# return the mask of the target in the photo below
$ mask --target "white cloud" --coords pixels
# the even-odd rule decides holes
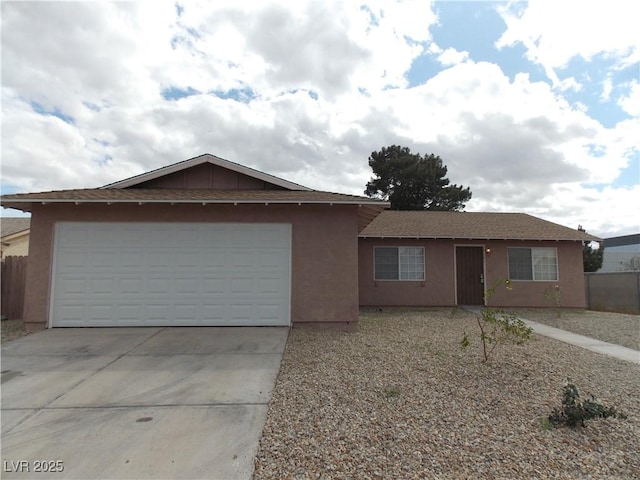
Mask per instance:
[[[27,191],[36,191],[46,189],[77,188],[98,183],[109,168],[104,164],[105,152],[101,145],[92,139],[89,133],[69,124],[54,116],[35,113],[29,104],[19,99],[14,95],[9,96],[3,88],[3,118],[10,118],[11,122],[3,121],[2,130],[2,169],[3,185],[11,185]]]
[[[590,232],[606,238],[607,237],[637,233],[639,228],[640,208],[637,204],[637,200],[640,196],[640,185],[630,187],[616,188],[607,187],[601,190],[577,185],[570,185],[555,189],[542,200],[550,207],[544,214],[551,220],[574,227],[581,225]]]
[[[577,92],[582,90],[583,85],[577,81],[574,77],[569,77],[560,81],[559,86],[560,90],[563,91],[572,90]]]
[[[608,76],[607,76],[603,82],[602,87],[602,92],[600,98],[603,102],[609,101],[611,94],[613,90],[613,83],[610,75]]]
[[[528,59],[542,65],[555,86],[560,83],[556,70],[566,66],[573,57],[580,57],[588,61],[598,55],[616,58],[619,65],[630,65],[640,61],[640,44],[637,33],[638,27],[634,4],[626,0],[615,0],[604,2],[569,0],[554,2],[539,0],[530,0],[524,9],[520,3],[512,2],[498,9],[507,25],[507,29],[495,44],[499,48],[521,43],[526,47]]]
[[[82,100],[101,105],[107,98],[110,104],[153,101],[158,94],[158,87],[149,70],[146,58],[151,50],[162,47],[156,35],[150,35],[143,25],[145,3],[56,3],[13,2],[2,4],[3,86],[15,88],[24,97],[48,107],[54,106],[73,116],[82,115]],[[169,6],[158,3],[153,18],[159,19]],[[34,38],[47,39],[35,42]]]
[[[604,238],[637,233],[639,227],[640,209],[637,205],[637,199],[640,195],[640,186],[617,188],[606,187],[602,189],[575,184],[555,185],[543,192],[538,202],[519,208],[520,211],[543,218],[550,221],[574,228],[581,225],[590,233]],[[469,210],[482,211],[505,211],[504,204],[498,201],[488,201],[484,199],[479,201],[474,201],[474,207]],[[504,193],[511,193],[507,188]]]
[[[640,116],[640,82],[636,81],[632,81],[629,86],[629,90],[628,94],[620,97],[617,102],[620,107],[628,114],[636,117]]]
[[[246,85],[266,96],[272,96],[292,88],[310,88],[329,98],[361,88],[370,91],[406,85],[404,75],[423,48],[419,43],[429,39],[429,26],[436,21],[428,2],[411,0],[396,2],[374,2],[364,9],[355,4],[339,2],[272,2],[266,5],[261,3],[249,8],[243,3],[215,7],[210,3],[186,3],[175,35],[185,58],[169,72],[172,80],[181,79],[180,85],[191,86],[201,91],[235,88]],[[213,79],[219,80],[217,85],[206,84]]]
[[[595,233],[627,228],[632,221],[632,202],[622,203],[638,190],[588,187],[584,185],[613,183],[637,149],[638,119],[630,119],[607,129],[588,115],[588,109],[569,104],[555,89],[520,72],[511,79],[496,64],[470,61],[467,52],[440,48],[432,42],[428,28],[437,21],[430,3],[418,1],[396,2],[377,0],[364,9],[348,2],[247,3],[238,1],[185,3],[180,17],[172,2],[41,4],[10,2],[2,3],[3,84],[2,89],[2,183],[27,191],[67,188],[94,187],[207,152],[269,172],[313,188],[360,194],[371,174],[366,160],[372,151],[393,143],[410,146],[414,152],[439,154],[448,166],[451,182],[469,185],[475,194],[468,208],[531,212],[567,225],[581,223]],[[408,89],[406,77],[414,59],[426,50],[448,66],[423,84]],[[165,100],[161,93],[169,87],[194,89],[200,93],[176,100]],[[254,93],[244,101],[220,98],[207,92],[246,89]],[[628,113],[637,112],[637,83],[619,103]],[[72,122],[35,112],[32,102],[72,117]],[[576,80],[570,77],[558,84],[569,90],[581,88]],[[616,205],[618,218],[606,213]]]
[[[451,66],[463,62],[469,58],[469,53],[465,51],[458,51],[453,48],[447,48],[438,55],[437,59],[442,65],[447,66]]]

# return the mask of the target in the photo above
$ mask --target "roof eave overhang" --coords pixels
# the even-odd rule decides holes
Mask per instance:
[[[48,199],[11,200],[3,201],[1,206],[5,208],[10,208],[27,211],[35,204],[45,205],[50,204],[65,204],[72,205],[95,204],[104,204],[108,205],[117,204],[135,204],[139,205],[148,204],[191,204],[195,205],[220,204],[228,204],[232,205],[247,204],[277,204],[300,205],[304,204],[327,205],[350,205],[378,207],[381,211],[388,207],[387,205],[376,202],[353,200],[315,200],[293,199],[289,200],[275,199],[192,199],[185,200],[175,199]]]
[[[1,201],[0,206],[4,208],[8,208],[18,210],[25,212],[31,212],[32,208],[33,200],[25,201],[15,201],[9,200],[11,201]]]
[[[526,241],[530,242],[535,241],[553,241],[557,242],[564,241],[578,242],[589,241],[598,241],[600,240],[584,239],[569,239],[547,238],[529,238],[507,237],[492,237],[494,238],[476,237],[448,236],[400,235],[372,235],[360,234],[358,238],[367,239],[395,239],[399,240],[403,239],[424,240],[453,240],[476,241]]]

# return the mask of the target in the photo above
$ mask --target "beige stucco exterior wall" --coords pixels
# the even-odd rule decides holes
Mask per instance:
[[[28,255],[29,249],[29,230],[25,231],[19,232],[12,235],[8,235],[2,238],[3,245],[1,246],[2,258],[9,256],[24,256]]]
[[[292,227],[291,319],[293,324],[316,323],[354,324],[358,319],[358,281],[357,206],[345,205],[205,205],[88,205],[36,205],[32,213],[30,253],[28,263],[24,318],[28,329],[44,328],[48,323],[54,227],[55,221],[138,222],[265,222],[290,223]]]
[[[455,295],[455,245],[475,245],[484,247],[485,273],[486,285],[490,286],[495,282],[508,277],[508,266],[507,247],[557,247],[559,276],[558,282],[522,281],[511,281],[511,290],[500,287],[490,299],[491,305],[509,307],[549,307],[553,306],[544,294],[546,288],[560,286],[561,303],[562,307],[586,308],[582,255],[582,246],[579,242],[476,241],[385,239],[359,239],[359,283],[360,305],[365,306],[452,306],[456,304]],[[373,269],[374,263],[373,246],[421,246],[425,248],[425,281],[375,281]]]
[[[549,247],[557,249],[558,263],[558,282],[530,281],[511,281],[512,289],[508,291],[503,288],[498,289],[491,299],[491,305],[510,307],[554,307],[553,303],[544,296],[545,289],[549,288],[554,289],[556,285],[560,287],[560,301],[562,307],[579,308],[586,308],[582,251],[582,242],[563,241],[559,242],[550,241],[540,242],[517,241],[488,243],[492,252],[486,256],[487,276],[490,283],[508,276],[508,266],[507,247]]]
[[[359,261],[360,271],[359,280],[360,302],[361,306],[442,306],[454,304],[454,292],[451,287],[454,281],[454,269],[453,258],[449,251],[451,248],[449,242],[437,240],[432,241],[403,239],[399,240],[391,239],[386,240],[366,239],[359,239]],[[425,247],[425,281],[374,281],[374,246],[420,246]]]

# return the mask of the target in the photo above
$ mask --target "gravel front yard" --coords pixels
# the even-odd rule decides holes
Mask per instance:
[[[362,311],[359,332],[352,333],[295,327],[290,334],[256,461],[255,479],[358,478],[511,478],[541,479],[546,478],[640,478],[640,369],[635,365],[539,336],[524,346],[500,346],[489,364],[482,364],[474,315],[458,310],[453,317],[451,308],[419,311]],[[628,415],[628,419],[593,420],[584,429],[544,429],[539,420],[561,404],[562,384],[568,375],[584,395],[592,392],[603,403],[614,406]],[[461,353],[459,345],[463,332],[473,333],[474,344],[470,350]]]
[[[26,331],[22,320],[1,320],[1,343],[3,343],[17,339],[27,335],[32,332]]]
[[[564,309],[560,311],[560,317],[554,309],[519,309],[512,311],[523,318],[582,335],[634,349],[640,350],[640,315],[635,315],[593,311],[587,310]]]

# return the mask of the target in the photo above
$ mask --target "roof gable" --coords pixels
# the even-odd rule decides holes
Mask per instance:
[[[469,239],[500,240],[546,240],[599,241],[597,237],[523,213],[463,212],[419,211],[384,211],[379,215],[360,233],[360,237],[387,238]]]
[[[209,154],[205,154],[196,157],[100,187],[105,189],[144,188],[197,189],[242,190],[246,189],[257,190],[287,190],[310,191],[309,188]]]

